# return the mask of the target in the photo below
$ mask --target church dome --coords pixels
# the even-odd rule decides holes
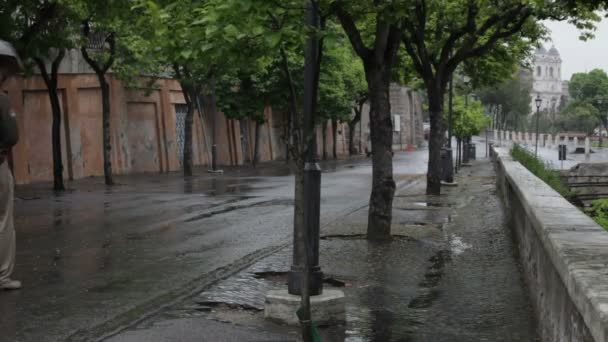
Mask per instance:
[[[547,51],[544,47],[543,45],[539,45],[536,50],[535,53],[536,54],[546,54],[547,52]]]
[[[554,56],[558,56],[560,55],[558,51],[555,47],[556,46],[552,46],[548,53],[550,55]]]

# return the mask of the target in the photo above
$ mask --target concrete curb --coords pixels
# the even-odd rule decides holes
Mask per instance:
[[[525,275],[527,279],[539,324],[540,334],[543,341],[608,341],[608,232],[520,164],[512,159],[508,149],[493,147],[492,156],[496,166],[498,188],[509,213],[510,227],[514,230]]]

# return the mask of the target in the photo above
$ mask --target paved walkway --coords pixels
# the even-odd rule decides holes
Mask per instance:
[[[424,176],[418,177],[415,182],[402,186],[397,192],[394,205],[393,242],[371,243],[362,238],[366,228],[367,206],[353,211],[322,229],[321,264],[326,275],[345,282],[344,290],[347,300],[346,325],[321,329],[325,341],[536,341],[536,328],[526,290],[520,275],[512,241],[499,200],[495,193],[495,181],[492,166],[486,159],[473,162],[473,167],[464,167],[457,177],[458,187],[445,190],[445,195],[434,197],[424,196]],[[285,287],[285,272],[289,269],[291,249],[287,247],[192,297],[145,321],[110,338],[110,342],[143,341],[229,341],[234,336],[248,336],[243,340],[296,341],[299,330],[270,323],[262,318],[263,298],[267,290]]]

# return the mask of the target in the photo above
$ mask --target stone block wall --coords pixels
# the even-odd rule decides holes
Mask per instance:
[[[525,279],[529,289],[538,323],[541,340],[549,342],[574,341],[608,341],[608,273],[605,268],[608,263],[608,233],[591,219],[530,172],[523,166],[511,158],[507,149],[493,148],[492,153],[497,175],[496,182],[509,218],[509,225],[512,230],[518,246],[518,251]]]

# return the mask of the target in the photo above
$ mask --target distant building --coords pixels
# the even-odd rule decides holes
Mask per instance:
[[[567,81],[562,81],[561,76],[561,71],[562,61],[558,50],[553,46],[547,51],[541,44],[535,52],[533,60],[532,80],[531,107],[535,113],[536,109],[535,100],[539,94],[542,100],[540,110],[550,113],[556,113],[563,106],[567,103],[569,94]]]

